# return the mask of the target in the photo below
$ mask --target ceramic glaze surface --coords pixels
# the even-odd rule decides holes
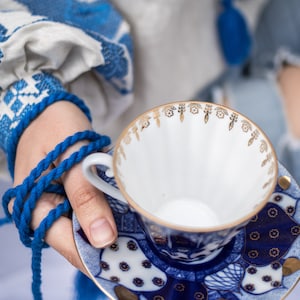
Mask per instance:
[[[184,226],[207,227],[217,226],[221,224],[216,213],[207,205],[201,202],[196,199],[184,198],[183,197],[176,199],[174,198],[170,201],[166,201],[162,203],[154,213],[155,216],[163,220],[171,220],[172,223],[179,224]]]
[[[247,223],[251,218],[263,208],[275,187],[277,176],[277,159],[271,143],[259,127],[244,116],[224,106],[198,101],[182,101],[167,104],[154,108],[140,115],[125,128],[115,145],[112,159],[110,155],[105,153],[95,153],[86,158],[83,163],[83,171],[88,180],[105,193],[128,204],[135,212],[142,228],[156,250],[167,258],[185,264],[203,263],[215,257]],[[97,165],[108,169],[105,174],[100,169],[100,176],[91,170]],[[109,176],[114,176],[118,188],[113,184]]]
[[[162,259],[161,254],[149,243],[134,214],[124,205],[120,205],[120,202],[108,196],[108,200],[113,210],[119,233],[119,237],[115,244],[105,249],[95,249],[88,242],[75,216],[73,218],[73,228],[76,245],[82,260],[96,285],[103,290],[110,299],[117,300],[120,295],[126,294],[129,299],[143,300],[148,299],[180,300],[185,299],[217,300],[221,299],[244,300],[251,300],[282,299],[299,278],[300,274],[300,189],[287,171],[279,164],[278,182],[267,204],[259,213],[255,215],[242,231],[226,245],[216,257],[206,263],[186,266]],[[291,181],[289,185],[281,184],[281,179],[285,177]]]
[[[258,127],[245,117],[225,107],[203,102],[186,101],[164,105],[146,112],[135,120],[124,130],[115,147],[114,159],[115,175],[119,187],[127,199],[137,211],[143,210],[154,216],[164,202],[180,198],[188,198],[195,199],[204,206],[216,214],[220,225],[235,222],[252,213],[256,207],[260,206],[266,196],[274,188],[275,182],[277,162],[272,146],[266,136]],[[163,218],[166,222],[173,223],[172,212]]]

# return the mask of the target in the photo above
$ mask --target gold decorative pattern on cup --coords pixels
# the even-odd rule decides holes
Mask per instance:
[[[141,118],[139,120],[139,124],[141,127],[141,131],[150,126],[150,121],[151,117],[147,115],[143,115],[145,116],[141,116]]]
[[[129,130],[126,135],[125,134],[123,140],[126,145],[127,143],[127,145],[131,143],[131,135],[130,137],[131,133]]]
[[[261,153],[267,152],[268,150],[268,145],[266,141],[265,140],[261,140],[260,147],[259,148]]]
[[[251,121],[239,114],[225,107],[204,102],[205,104],[195,101],[185,101],[183,102],[173,103],[160,106],[141,115],[135,122],[128,132],[123,136],[122,140],[126,146],[131,143],[133,137],[135,137],[138,142],[142,137],[143,130],[154,124],[160,129],[161,122],[164,117],[171,118],[175,117],[178,112],[180,122],[183,123],[187,114],[197,117],[202,110],[204,114],[204,122],[205,124],[209,122],[213,116],[221,120],[225,120],[224,126],[227,124],[229,132],[235,128],[235,124],[239,124],[240,128],[245,134],[249,134],[248,146],[253,146],[255,141],[258,140],[261,135],[259,130]],[[261,167],[266,167],[268,164],[268,174],[271,176],[276,170],[276,165],[277,161],[274,161],[273,151],[270,147],[266,139],[260,139],[258,146],[259,153],[265,154],[262,158],[261,163]],[[272,183],[272,179],[268,178],[263,184],[264,189]],[[279,183],[286,187],[288,184],[288,179],[279,179]],[[120,155],[126,160],[125,150],[122,147],[120,150]],[[212,115],[213,109],[215,113]]]
[[[159,128],[160,126],[160,112],[159,108],[157,108],[153,110],[153,118],[156,122],[156,124]]]
[[[120,145],[119,150],[119,151],[125,160],[126,160],[126,155],[124,149],[122,145]]]
[[[225,108],[221,107],[217,107],[216,109],[215,107],[216,112],[216,116],[220,119],[224,119],[225,116],[228,116],[228,112]]]
[[[268,181],[263,184],[263,189],[265,189],[272,183],[272,179],[271,177]]]
[[[183,122],[184,120],[184,114],[186,109],[185,108],[185,104],[179,104],[178,107],[178,111],[180,115],[180,121]]]
[[[176,110],[176,107],[173,105],[168,105],[164,107],[163,111],[165,115],[165,116],[170,117],[174,116],[174,110]]]
[[[267,163],[271,161],[272,157],[272,153],[268,153],[266,156],[266,157],[262,162],[261,166],[264,167]]]
[[[236,113],[232,113],[230,116],[230,120],[231,120],[229,124],[229,130],[232,130],[234,126],[234,123],[236,123],[238,119],[238,115]]]
[[[251,137],[248,142],[248,146],[251,146],[254,141],[255,140],[257,139],[259,135],[259,131],[256,129],[251,133]]]
[[[131,130],[133,131],[131,132],[135,135],[137,140],[139,140],[140,139],[138,131],[138,127],[135,125],[134,125]]]
[[[242,124],[241,129],[242,127],[242,131],[246,133],[250,130],[252,131],[252,126],[250,122],[246,120],[242,120],[241,122]]]
[[[192,103],[187,106],[190,108],[190,113],[196,115],[194,114],[199,114],[200,110],[201,108],[202,110],[202,107],[200,103]]]
[[[204,117],[204,121],[206,124],[209,120],[209,116],[212,112],[212,105],[210,104],[206,104],[204,110],[204,115],[205,113]]]
[[[274,173],[275,169],[275,164],[276,163],[272,162],[269,168],[268,173],[270,175]]]

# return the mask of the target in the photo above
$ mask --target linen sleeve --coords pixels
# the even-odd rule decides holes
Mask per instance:
[[[70,101],[78,106],[90,117],[89,111],[82,99],[88,102],[103,98],[106,103],[115,103],[117,98],[121,107],[124,102],[128,104],[132,89],[131,58],[128,47],[123,43],[126,26],[122,23],[114,35],[103,32],[92,32],[82,24],[76,24],[69,19],[64,23],[54,19],[51,15],[41,15],[32,7],[22,7],[22,9],[4,9],[0,3],[0,147],[6,154],[11,175],[13,168],[17,143],[20,136],[25,129],[36,116],[55,101],[64,100]],[[94,90],[80,93],[83,80],[89,73],[93,73],[94,82],[97,86]],[[48,1],[31,1],[32,5],[47,6]],[[70,91],[79,91],[80,97],[74,95]]]

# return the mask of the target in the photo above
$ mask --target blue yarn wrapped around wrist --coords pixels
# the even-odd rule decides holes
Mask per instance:
[[[42,282],[41,273],[41,263],[42,249],[49,246],[44,241],[46,232],[58,218],[65,214],[69,213],[71,209],[66,193],[62,185],[52,183],[60,178],[63,173],[71,169],[74,165],[78,163],[85,157],[91,153],[102,149],[110,144],[110,138],[87,130],[88,131],[78,132],[72,136],[68,137],[54,148],[31,172],[27,178],[19,185],[6,191],[3,197],[2,202],[7,218],[6,220],[14,221],[19,231],[20,239],[26,247],[32,248],[32,292],[35,300],[42,300],[41,284]],[[56,207],[50,211],[37,228],[33,231],[30,226],[33,212],[39,199],[44,192],[56,193],[62,196],[64,200]],[[91,142],[81,147],[78,151],[73,153],[59,164],[48,171],[50,166],[53,166],[53,162],[69,147],[82,140],[88,140]],[[14,198],[13,213],[9,214],[8,205]]]
[[[42,159],[21,184],[6,191],[2,199],[2,204],[7,218],[0,219],[0,226],[10,222],[14,222],[19,232],[20,239],[25,246],[32,248],[32,292],[35,300],[42,300],[41,285],[42,281],[41,274],[41,265],[42,249],[48,247],[44,239],[47,231],[57,219],[64,215],[69,215],[71,211],[71,206],[62,184],[57,184],[59,178],[90,153],[97,151],[110,144],[110,138],[89,130],[81,132],[77,132],[60,143]],[[37,118],[47,107],[59,101],[68,101],[77,106],[91,122],[90,111],[81,99],[65,90],[60,82],[50,74],[44,72],[40,72],[21,80],[15,83],[6,90],[1,97],[3,113],[1,121],[0,145],[7,155],[8,167],[11,177],[14,178],[14,171],[17,147],[20,137],[33,120]],[[53,193],[61,196],[62,202],[51,210],[34,231],[31,228],[32,214],[43,193]],[[83,140],[89,142],[57,165],[53,165],[58,157],[74,144]],[[9,212],[8,205],[14,198],[13,213]]]
[[[11,177],[14,178],[14,166],[16,154],[17,145],[20,137],[24,131],[36,117],[44,111],[47,107],[56,102],[61,101],[68,101],[73,103],[79,107],[91,122],[91,116],[89,110],[82,100],[76,96],[65,91],[59,91],[53,93],[46,97],[40,102],[35,105],[30,111],[28,111],[13,131],[7,145],[7,152],[6,150],[7,155],[8,167]]]

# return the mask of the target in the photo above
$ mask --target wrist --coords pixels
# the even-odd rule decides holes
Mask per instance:
[[[11,86],[9,89],[2,92],[0,104],[0,110],[2,113],[0,117],[0,125],[1,129],[0,136],[0,147],[3,149],[7,156],[9,170],[12,177],[14,176],[14,164],[18,142],[25,129],[47,108],[53,104],[62,100],[70,102],[76,105],[90,120],[89,110],[80,99],[64,90],[64,89],[57,79],[50,75],[45,73],[38,73],[29,78],[23,79]]]

